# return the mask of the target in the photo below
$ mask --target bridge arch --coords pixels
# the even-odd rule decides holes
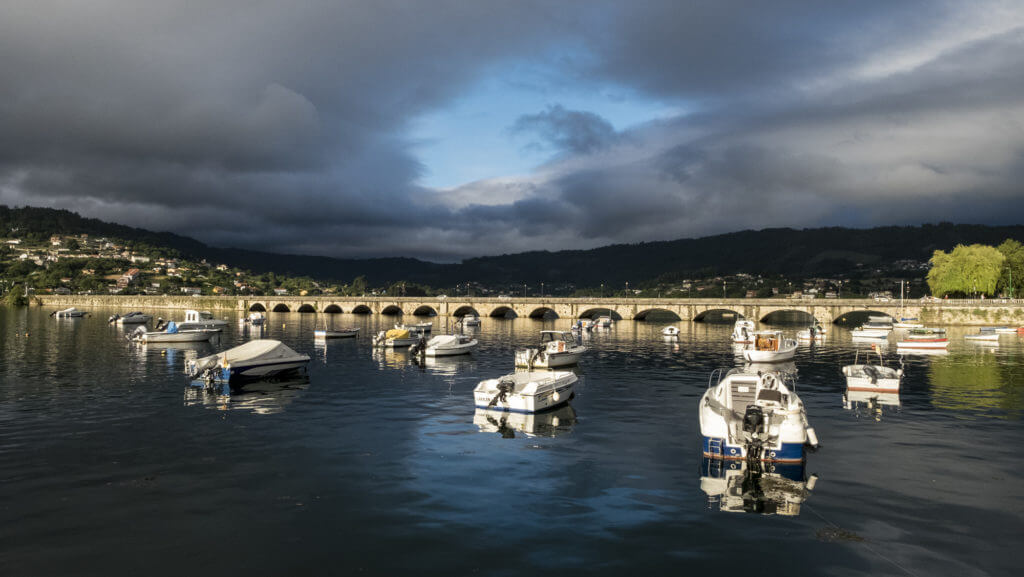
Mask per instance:
[[[278,303],[278,304],[274,306],[272,312],[279,313],[286,313],[291,312],[289,308],[286,304],[282,303]]]
[[[515,311],[512,307],[506,306],[498,306],[489,313],[488,317],[501,318],[514,318],[519,317]]]
[[[368,306],[364,304],[361,304],[354,307],[352,311],[351,310],[352,314],[372,314],[372,309]],[[387,313],[390,314],[395,314],[393,313]]]
[[[530,312],[529,316],[530,318],[545,319],[556,319],[560,318],[556,311],[554,309],[547,307],[539,307]]]
[[[299,313],[317,313],[316,308],[311,304],[306,303],[301,305],[298,310]]]
[[[696,315],[693,320],[695,322],[728,323],[733,323],[737,320],[745,317],[740,312],[729,309],[709,309],[701,312]]]
[[[640,320],[644,321],[648,320],[648,315],[659,320],[669,321],[673,322],[683,320],[677,313],[667,309],[657,308],[653,308],[637,312],[633,320]]]
[[[803,310],[779,308],[762,315],[758,322],[769,324],[796,324],[807,325],[815,322],[817,320],[812,313]]]
[[[894,319],[896,318],[887,313],[873,310],[854,310],[845,312],[840,315],[836,318],[832,320],[833,324],[856,327],[868,321],[868,316],[885,316]]]
[[[617,322],[623,319],[623,318],[618,312],[613,309],[605,307],[600,308],[594,308],[588,309],[579,313],[579,318],[584,318],[595,319],[601,316],[608,316]]]
[[[471,306],[467,305],[458,308],[454,311],[453,316],[458,317],[462,317],[468,314],[472,314],[479,317],[480,313],[474,308]]]
[[[395,305],[390,305],[381,310],[380,315],[398,316],[403,315],[403,311],[399,306]]]
[[[418,316],[437,316],[437,311],[432,307],[428,305],[421,305],[413,311],[413,315]]]
[[[337,314],[343,312],[342,308],[336,304],[331,304],[324,308],[324,314]]]
[[[266,309],[264,305],[260,303],[253,303],[248,309],[249,312],[266,312]]]

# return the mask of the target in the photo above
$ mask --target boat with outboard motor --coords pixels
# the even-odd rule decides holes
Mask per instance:
[[[743,349],[744,359],[750,362],[763,363],[786,361],[794,358],[797,345],[797,340],[783,338],[781,331],[757,331],[752,334],[753,338],[753,343]]]
[[[478,345],[478,341],[466,335],[456,334],[449,334],[445,335],[438,335],[423,343],[416,343],[411,350],[411,354],[429,357],[452,356],[458,355],[468,354]]]
[[[424,338],[423,333],[418,331],[412,331],[402,328],[395,328],[385,331],[381,331],[373,337],[372,341],[373,347],[386,348],[406,348],[418,343]]]
[[[883,393],[898,393],[904,369],[885,366],[880,350],[874,347],[872,351],[877,352],[879,361],[877,364],[871,362],[871,355],[867,354],[867,360],[864,364],[859,363],[859,357],[860,351],[857,351],[853,364],[842,367],[842,372],[846,379],[848,391],[863,391]]]
[[[743,459],[788,462],[799,462],[805,458],[805,447],[818,447],[818,441],[814,430],[808,423],[804,406],[795,389],[795,380],[787,380],[784,374],[777,372],[754,372],[734,367],[723,375],[723,369],[717,369],[711,373],[707,390],[699,402],[699,414],[704,456],[723,459]],[[716,375],[720,378],[716,384],[712,384]]]
[[[465,315],[461,319],[461,323],[463,327],[477,326],[481,326],[481,320],[479,316],[475,314],[470,313]]]
[[[185,310],[185,321],[176,324],[179,330],[214,329],[221,330],[229,324],[226,320],[215,318],[211,312],[207,311]],[[162,328],[163,319],[158,319],[157,328]]]
[[[515,350],[515,368],[553,368],[577,364],[582,353],[587,350],[585,346],[577,343],[575,337],[571,332],[549,330],[540,332],[541,342],[539,348],[530,348]]]
[[[310,360],[308,355],[298,353],[279,341],[271,339],[260,339],[251,341],[213,355],[191,360],[186,363],[186,373],[190,378],[213,382],[217,381],[235,383],[248,380],[282,376],[305,370]]]
[[[53,312],[49,315],[58,319],[67,318],[79,318],[83,317],[89,313],[79,310],[74,307],[69,308]]]
[[[120,325],[133,324],[144,324],[149,322],[153,317],[140,311],[134,311],[121,315],[115,314],[108,318],[108,323],[115,323]]]
[[[490,410],[532,413],[554,408],[568,402],[573,395],[574,386],[578,379],[575,373],[568,371],[524,371],[511,373],[502,377],[483,380],[474,388],[474,402],[476,407]]]
[[[747,344],[753,344],[753,335],[755,331],[755,323],[752,321],[744,319],[739,319],[734,325],[731,337],[734,343]]]
[[[797,332],[796,336],[798,341],[802,341],[813,342],[822,340],[826,337],[827,331],[821,323],[816,321],[812,326]]]
[[[144,325],[140,325],[133,331],[125,335],[127,339],[145,344],[146,343],[199,342],[209,340],[214,336],[220,334],[221,329],[194,329],[182,330],[175,322],[170,321],[162,331],[148,331]]]

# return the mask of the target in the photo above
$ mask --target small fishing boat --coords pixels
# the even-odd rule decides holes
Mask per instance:
[[[998,327],[995,329],[995,333],[1000,334],[1016,334],[1019,332],[1024,332],[1021,328],[1011,327]]]
[[[50,316],[60,319],[65,318],[80,318],[89,313],[79,310],[74,307],[52,312]]]
[[[175,322],[171,321],[167,325],[165,329],[161,331],[148,331],[144,325],[138,327],[126,336],[130,340],[142,343],[200,342],[209,340],[214,336],[220,333],[222,329],[197,329],[181,330]]]
[[[387,348],[406,348],[418,343],[424,338],[423,333],[416,331],[416,332],[405,329],[396,328],[380,332],[374,336],[372,342],[374,347]]]
[[[851,330],[851,336],[856,339],[885,339],[889,337],[890,331],[883,329],[868,329],[862,327]]]
[[[948,347],[948,339],[943,337],[934,337],[932,338],[917,338],[909,339],[897,342],[897,348],[905,350],[922,349],[922,350],[933,349],[944,349]]]
[[[679,328],[675,326],[667,326],[662,329],[661,334],[664,336],[674,337],[679,335]]]
[[[808,422],[803,404],[795,390],[795,383],[787,384],[785,376],[777,372],[752,372],[736,368],[722,376],[722,369],[714,370],[709,379],[709,385],[699,404],[700,431],[703,438],[703,453],[706,457],[722,459],[747,459],[758,461],[801,462],[805,456],[805,446],[817,447],[818,441],[815,432]],[[716,375],[720,377],[717,384],[711,385]]]
[[[739,319],[734,325],[732,333],[732,340],[734,343],[747,344],[753,343],[753,334],[755,331],[755,325],[753,321],[743,319]]]
[[[266,317],[264,313],[259,311],[251,313],[243,319],[243,322],[254,326],[261,326],[265,323]]]
[[[576,343],[576,339],[570,332],[558,331],[541,331],[541,342],[539,348],[531,348],[516,350],[514,359],[516,368],[553,368],[573,365],[578,363],[580,356],[586,351],[586,347]]]
[[[114,314],[108,319],[108,323],[115,323],[120,325],[133,324],[144,324],[149,322],[152,318],[152,316],[138,311],[134,311],[122,315]]]
[[[568,402],[573,394],[573,389],[578,377],[572,371],[534,371],[532,372],[516,372],[497,378],[483,380],[474,388],[474,402],[476,407],[490,410],[532,413],[554,408]]]
[[[743,349],[744,359],[750,362],[758,363],[787,361],[793,359],[797,345],[797,340],[783,338],[781,331],[755,331],[753,335],[753,344]]]
[[[816,322],[815,324],[807,328],[797,332],[796,336],[798,341],[812,342],[822,340],[824,339],[827,333],[826,329],[821,324]]]
[[[972,343],[988,345],[999,345],[999,335],[995,333],[983,333],[981,334],[977,334],[965,335],[965,340]]]
[[[396,329],[402,329],[410,331],[412,333],[418,333],[429,334],[432,332],[433,324],[432,322],[422,322],[424,323],[398,324],[394,325]]]
[[[844,366],[841,371],[846,378],[848,391],[863,391],[883,393],[898,393],[904,369],[884,366],[881,352],[875,347],[873,350],[878,352],[879,364],[870,363],[870,354],[866,363],[860,365],[858,351],[853,364]]]
[[[348,327],[350,328],[330,329],[314,329],[314,339],[350,338],[355,338],[361,329],[357,327]]]
[[[605,315],[606,316],[599,316],[596,320],[594,325],[598,328],[610,328],[614,323],[613,319],[609,316]]]
[[[270,339],[261,339],[252,341],[216,354],[188,361],[186,365],[186,374],[193,379],[201,379],[211,382],[218,381],[236,383],[248,380],[282,376],[295,373],[306,368],[310,360],[308,355],[298,353],[279,341]]]
[[[221,319],[216,319],[211,312],[205,311],[185,310],[185,321],[178,324],[178,330],[209,329],[222,329],[229,323],[225,320]],[[160,327],[158,322],[158,328]]]
[[[432,338],[424,344],[421,349],[417,346],[411,352],[414,354],[420,354],[427,357],[452,356],[465,354],[469,354],[478,344],[477,340],[465,335],[439,335]]]
[[[461,322],[464,327],[475,326],[481,326],[481,321],[480,317],[475,314],[467,314],[462,317]]]

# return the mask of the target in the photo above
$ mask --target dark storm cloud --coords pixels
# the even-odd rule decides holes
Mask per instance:
[[[542,112],[530,115],[524,115],[518,118],[511,128],[512,133],[533,133],[540,137],[557,150],[575,154],[586,154],[606,148],[615,142],[617,135],[613,127],[607,120],[592,112],[567,110],[560,105],[555,105]]]
[[[544,2],[392,1],[304,5],[228,0],[192,4],[121,2],[74,3],[14,0],[0,7],[0,203],[63,207],[108,220],[191,235],[213,244],[345,256],[403,255],[442,259],[532,249],[580,248],[615,242],[676,238],[771,226],[872,225],[960,219],[981,222],[1019,221],[1024,141],[1024,37],[1020,5],[996,0],[971,7],[951,2]],[[549,71],[548,81],[591,91],[609,86],[686,111],[618,132],[599,113],[555,103],[542,110],[521,110],[513,131],[534,135],[557,152],[531,175],[500,175],[443,192],[415,185],[423,171],[408,133],[413,119],[451,104],[484,74],[529,61]]]

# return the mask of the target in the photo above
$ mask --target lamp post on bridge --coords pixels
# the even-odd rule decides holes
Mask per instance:
[[[544,284],[542,281],[540,284],[541,289],[540,292],[540,297],[543,298],[544,296]]]

